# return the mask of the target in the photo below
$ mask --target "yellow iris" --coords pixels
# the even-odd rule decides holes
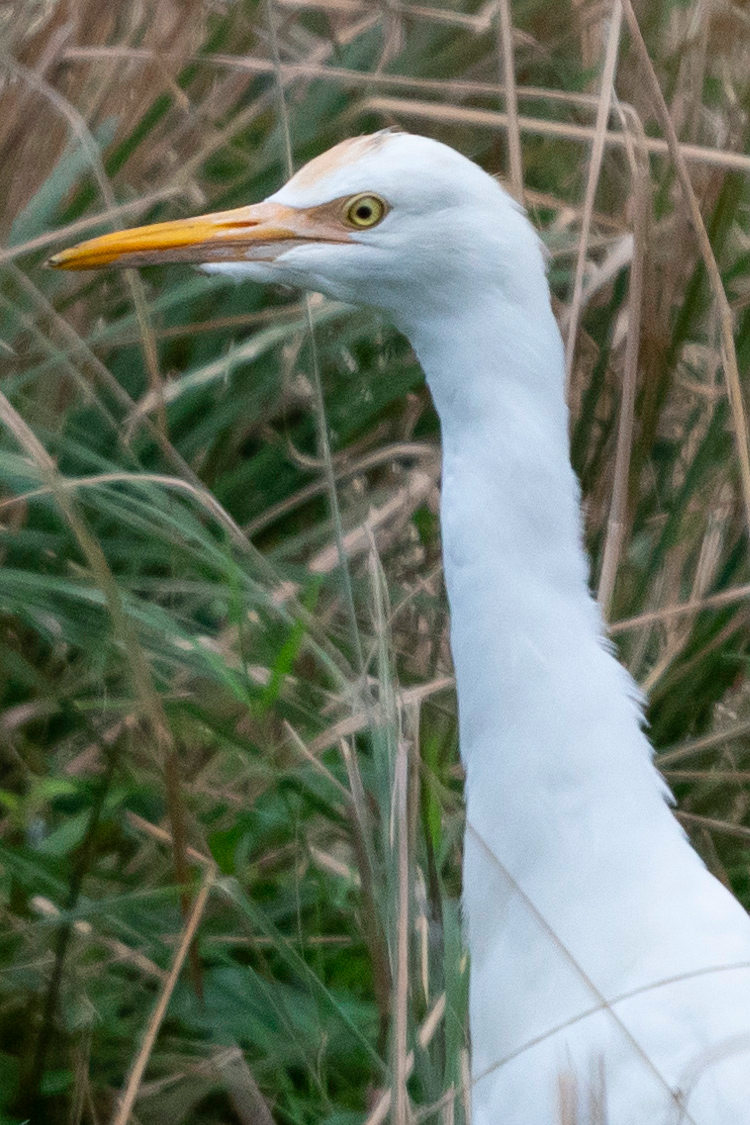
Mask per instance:
[[[346,203],[345,210],[345,219],[348,224],[359,229],[369,228],[381,221],[385,214],[386,206],[383,200],[375,195],[365,193],[355,196]]]

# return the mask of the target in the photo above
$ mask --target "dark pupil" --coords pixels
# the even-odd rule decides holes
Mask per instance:
[[[372,217],[372,209],[370,205],[364,204],[360,204],[356,209],[356,216],[361,220],[366,220]]]

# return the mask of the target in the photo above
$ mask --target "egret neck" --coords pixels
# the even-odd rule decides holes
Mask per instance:
[[[495,785],[507,785],[511,808],[522,785],[538,796],[541,788],[573,785],[582,796],[593,785],[600,803],[602,780],[616,765],[598,724],[618,720],[633,733],[626,755],[661,802],[662,785],[655,785],[650,749],[640,730],[640,701],[637,689],[611,653],[588,583],[588,563],[582,544],[579,488],[569,459],[568,416],[563,393],[563,347],[552,312],[541,253],[537,251],[537,286],[527,282],[523,300],[511,301],[501,289],[470,291],[427,316],[423,307],[410,323],[409,314],[399,319],[423,367],[441,421],[443,460],[441,520],[446,583],[450,602],[452,647],[458,686],[462,753],[469,777],[490,769]],[[503,799],[493,813],[501,821],[508,807]],[[620,810],[623,794],[613,794]]]
[[[612,996],[625,987],[640,948],[650,949],[646,928],[659,912],[650,905],[685,863],[701,878],[706,874],[667,807],[665,787],[652,764],[652,750],[642,730],[641,698],[635,684],[614,657],[588,583],[588,561],[583,547],[578,483],[570,463],[562,342],[551,308],[541,249],[526,255],[523,290],[511,298],[502,283],[452,293],[443,301],[438,295],[396,317],[422,364],[441,421],[443,458],[441,517],[445,577],[451,613],[451,642],[457,682],[461,751],[466,771],[467,830],[463,889],[472,962],[471,1010],[475,1073],[480,1073],[522,1043],[597,1004],[601,991]],[[653,941],[654,965],[641,969],[660,978],[660,942]],[[636,901],[644,906],[636,934],[627,913]],[[664,955],[664,974],[676,963],[674,946]],[[622,896],[601,894],[608,885],[622,888]]]

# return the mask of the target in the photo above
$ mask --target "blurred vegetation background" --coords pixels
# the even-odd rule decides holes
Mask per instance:
[[[409,345],[374,314],[175,267],[132,273],[57,275],[42,267],[52,250],[109,229],[261,200],[287,177],[285,120],[296,166],[348,135],[394,125],[443,139],[516,187],[548,244],[554,301],[571,346],[571,447],[583,488],[592,571],[623,659],[650,696],[650,730],[684,824],[707,863],[750,906],[748,627],[750,585],[738,402],[728,403],[721,299],[705,268],[648,81],[656,73],[678,135],[728,299],[741,377],[750,360],[750,14],[739,0],[643,0],[635,6],[654,70],[646,69],[616,2],[530,0],[417,4],[400,0],[165,0],[104,5],[93,0],[23,0],[0,8],[0,668],[0,1122],[378,1125],[385,1120],[468,1124],[465,955],[460,939],[461,781],[438,530],[439,434],[435,413]],[[617,96],[607,112],[614,60]]]

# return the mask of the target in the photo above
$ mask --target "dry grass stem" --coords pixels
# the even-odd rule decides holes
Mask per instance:
[[[398,884],[396,911],[396,967],[394,977],[393,1108],[393,1125],[409,1125],[410,1111],[407,1084],[409,1066],[407,1046],[408,1020],[408,1000],[410,992],[409,949],[411,913],[410,864],[408,846],[409,835],[408,820],[409,753],[406,742],[401,738],[397,744],[394,774],[394,793],[393,806],[396,864]]]
[[[608,120],[610,115],[622,22],[622,8],[620,0],[613,0],[611,21],[607,40],[600,92],[589,164],[574,280],[565,350],[566,396],[569,392],[580,316],[591,222],[604,152]]]
[[[625,534],[630,473],[630,460],[633,437],[641,328],[641,315],[644,291],[644,278],[647,237],[650,224],[650,182],[643,147],[644,133],[640,128],[633,144],[629,150],[632,184],[634,245],[629,278],[627,333],[625,350],[615,458],[613,474],[614,480],[597,595],[606,621],[609,615]],[[627,137],[628,121],[624,120],[624,132]]]
[[[436,487],[435,475],[414,469],[408,476],[407,483],[380,507],[371,511],[364,524],[344,534],[341,540],[341,548],[346,559],[353,560],[367,552],[372,536],[387,531],[395,535],[414,512],[430,495]],[[308,565],[310,572],[316,574],[331,573],[341,562],[340,544],[334,543],[313,556]]]
[[[518,121],[518,106],[513,45],[513,27],[509,0],[498,0],[497,6],[498,20],[498,45],[501,68],[501,84],[504,90],[505,104],[508,121],[508,135],[509,175],[510,189],[515,198],[523,203],[524,198],[524,182],[520,131]]]
[[[337,722],[325,730],[307,746],[311,753],[317,754],[338,743],[340,739],[349,737],[367,729],[371,716],[363,710]],[[398,701],[400,708],[408,707],[454,687],[455,683],[453,676],[442,676],[427,684],[419,685],[412,688],[401,689],[398,694]]]
[[[426,1048],[444,1016],[445,1008],[445,996],[441,995],[428,1014],[418,1032],[418,1040],[422,1049]],[[389,1087],[381,1095],[372,1111],[367,1117],[363,1125],[382,1125],[390,1113],[393,1089]],[[414,1064],[414,1054],[411,1050],[406,1057],[405,1077],[410,1077]]]
[[[213,1062],[214,1066],[229,1090],[232,1103],[242,1125],[274,1125],[273,1117],[243,1054],[239,1047],[234,1046],[226,1049],[218,1048],[214,1051]]]
[[[343,799],[347,806],[352,799],[352,795],[308,748],[301,737],[294,729],[290,723],[285,722],[284,727],[291,743],[308,763],[336,790]]]
[[[449,124],[484,127],[493,130],[508,130],[507,114],[496,111],[394,98],[372,97],[365,100],[360,107],[362,111],[382,114],[386,118],[401,118],[423,120]],[[531,135],[588,144],[596,138],[595,127],[519,115],[518,122],[521,133]],[[678,142],[678,149],[683,161],[750,174],[750,156],[716,148]],[[646,137],[645,148],[650,155],[665,156],[670,153],[669,143],[660,138]],[[605,145],[624,149],[627,143],[623,133],[609,129],[604,134]]]
[[[706,829],[710,832],[716,832],[745,841],[750,841],[750,828],[743,825],[730,823],[711,817],[704,816],[682,810],[678,810],[676,814],[678,820],[687,828],[701,828]]]
[[[657,763],[660,769],[675,763],[700,754],[706,750],[733,740],[743,738],[750,733],[750,721],[745,721],[727,728],[713,732],[700,738],[693,739],[684,744],[663,751],[657,755]]]
[[[750,584],[744,584],[704,598],[645,612],[610,624],[608,630],[612,636],[685,616],[692,616],[701,611],[719,608],[750,599]]]
[[[174,844],[174,839],[170,832],[158,825],[152,823],[132,811],[127,811],[127,819],[130,824],[137,832],[142,833],[154,840],[171,848]],[[215,864],[211,858],[192,847],[188,847],[186,853],[191,860],[207,870],[215,870]]]
[[[423,460],[427,462],[436,461],[438,456],[435,446],[426,443],[410,442],[408,443],[394,443],[383,448],[367,454],[360,458],[336,465],[336,479],[340,482],[385,463],[393,463],[403,459]],[[324,481],[314,481],[290,497],[267,509],[243,529],[251,537],[325,491],[326,485]]]
[[[128,1125],[141,1083],[176,984],[191,947],[207,905],[214,878],[210,868],[205,875],[187,919],[169,974],[163,986],[139,1050],[135,1058],[125,1087],[110,1125]]]

